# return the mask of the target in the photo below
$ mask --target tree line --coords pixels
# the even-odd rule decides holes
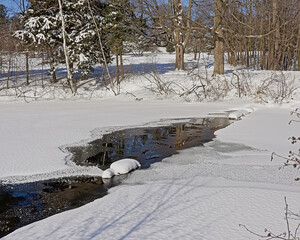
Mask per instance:
[[[52,79],[54,83],[58,81],[55,74],[58,64],[66,64],[68,75],[68,81],[73,91],[76,92],[76,80],[73,75],[78,73],[82,76],[88,75],[96,64],[104,64],[111,86],[116,82],[119,83],[124,77],[123,54],[130,52],[141,53],[149,49],[153,46],[173,47],[176,54],[176,68],[183,71],[185,66],[184,53],[193,52],[195,57],[201,52],[214,52],[214,75],[224,74],[224,58],[233,66],[241,65],[257,69],[274,70],[300,70],[300,1],[296,0],[192,0],[185,1],[177,0],[29,0],[28,5],[24,7],[24,0],[18,0],[23,8],[21,13],[8,18],[5,6],[0,5],[0,14],[1,36],[0,47],[1,52],[8,52],[21,51],[28,56],[30,52],[39,52],[44,54],[51,69]],[[116,72],[112,78],[107,66],[114,58],[117,62]]]

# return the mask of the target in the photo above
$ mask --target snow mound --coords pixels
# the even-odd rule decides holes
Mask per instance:
[[[113,169],[109,168],[110,169],[106,169],[102,174],[102,178],[104,179],[108,179],[113,177],[114,175],[115,177],[115,173]]]
[[[104,179],[111,178],[116,175],[125,174],[138,168],[142,166],[141,165],[137,160],[133,159],[122,159],[111,164],[109,169],[107,169],[103,172],[102,177]]]
[[[140,167],[141,167],[141,165],[137,160],[133,159],[124,159],[117,161],[111,164],[110,168],[115,172],[115,175],[125,174]]]

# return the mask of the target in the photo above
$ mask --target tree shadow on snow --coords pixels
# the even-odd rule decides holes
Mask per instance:
[[[156,229],[150,229],[156,235],[160,230],[164,236],[168,234],[165,231],[171,232],[179,226],[169,221],[163,221],[169,223],[166,225],[158,226],[154,224],[157,219],[176,219],[180,216],[190,212],[200,202],[204,200],[209,201],[215,195],[219,194],[221,190],[214,191],[207,194],[196,190],[210,183],[211,179],[199,184],[193,179],[188,179],[185,181],[175,182],[171,180],[161,186],[155,186],[151,188],[144,194],[140,196],[132,202],[122,207],[123,210],[116,215],[105,221],[99,229],[89,234],[91,240],[92,239],[99,237],[106,232],[109,234],[109,231],[116,232],[120,223],[125,222],[132,222],[132,224],[128,224],[127,232],[119,235],[116,239],[122,240],[126,239],[136,232],[142,232],[144,227],[148,232],[151,225],[155,225]],[[201,212],[201,215],[210,214],[213,210],[217,211],[217,209],[207,209],[207,212]],[[192,193],[192,198],[188,198],[185,202],[181,199],[186,200],[185,196]],[[205,228],[209,224],[214,224],[210,222],[201,227]],[[181,227],[187,226],[185,222],[182,222]],[[179,183],[181,187],[177,187]],[[110,212],[114,212],[112,208]],[[182,233],[183,237],[186,233]],[[222,217],[224,216],[218,216],[217,218]]]

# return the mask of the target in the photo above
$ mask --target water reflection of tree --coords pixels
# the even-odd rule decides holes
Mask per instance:
[[[199,119],[186,123],[179,123],[168,126],[143,129],[136,129],[124,130],[105,136],[101,140],[97,140],[91,143],[92,147],[92,156],[86,160],[89,162],[95,163],[103,169],[109,167],[109,164],[117,160],[124,158],[133,158],[142,162],[145,160],[157,158],[163,158],[171,155],[175,153],[174,151],[193,146],[199,145],[212,139],[214,131],[228,125],[228,120],[219,118],[205,118],[203,119]]]
[[[181,147],[185,144],[186,138],[185,140],[184,128],[185,130],[184,124],[181,124],[179,125],[176,126],[175,145],[175,149],[177,150],[181,149]]]

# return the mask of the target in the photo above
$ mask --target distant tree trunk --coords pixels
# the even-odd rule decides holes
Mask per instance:
[[[53,63],[50,63],[50,70],[51,68],[50,72],[52,77],[52,83],[57,83],[58,79],[57,81],[56,73],[56,69]]]
[[[42,83],[41,81],[43,89],[44,87],[44,53],[42,53],[42,64],[41,62],[42,66],[42,77],[41,79]]]
[[[183,27],[183,6],[180,0],[174,0],[174,14],[176,18],[175,23],[176,23],[176,27],[174,32],[175,42],[176,62],[176,69],[180,70],[184,70],[184,44],[183,33],[181,28]]]
[[[123,52],[121,47],[120,52],[120,64],[121,76],[121,80],[124,80],[125,76],[124,70],[123,59]]]
[[[222,28],[223,7],[222,0],[215,0],[214,7],[214,25],[213,29],[214,41],[214,71],[213,75],[222,74],[224,74],[224,54],[225,50],[224,45],[224,36]]]
[[[61,26],[63,41],[63,46],[65,57],[66,66],[67,70],[67,80],[70,86],[70,88],[73,94],[77,93],[76,92],[76,86],[74,83],[73,75],[71,71],[69,56],[67,46],[66,38],[65,23],[64,17],[63,13],[62,2],[61,0],[58,0],[60,12],[61,22]]]
[[[183,44],[177,44],[175,48],[176,52],[176,69],[180,70],[184,70],[184,48]]]
[[[7,83],[6,81],[7,85],[8,86],[6,86],[8,90],[9,88],[9,82],[10,78],[11,64],[11,54],[9,57],[8,64],[7,79]]]
[[[260,50],[259,59],[260,68],[261,70],[265,69],[265,42],[264,38],[260,38],[259,43],[259,49],[260,47],[259,52]],[[260,34],[263,34],[263,26],[264,20],[265,19],[261,18],[260,25]],[[264,7],[262,11],[262,14],[264,14]]]
[[[197,60],[198,48],[198,42],[194,42],[193,45],[193,57],[194,55],[193,59],[196,60]],[[196,41],[195,38],[194,41]]]
[[[26,84],[28,87],[29,83],[29,54],[27,50],[25,54],[26,64],[25,63],[26,67]]]
[[[119,86],[120,81],[120,77],[118,76],[120,76],[119,65],[119,57],[117,51],[116,54],[116,81]]]
[[[280,56],[280,47],[279,43],[280,39],[280,23],[278,13],[279,15],[279,5],[278,0],[273,0],[273,9],[274,7],[273,14],[273,18],[274,24],[273,24],[276,30],[275,30],[274,49],[274,69],[277,70],[282,70],[282,66],[280,60],[280,58],[283,56]]]
[[[234,37],[231,37],[229,43],[230,50],[229,50],[228,54],[229,54],[228,58],[229,64],[235,67],[237,66],[236,61],[235,46],[235,41]]]
[[[214,75],[220,74],[224,74],[224,54],[225,50],[224,45],[224,40],[223,35],[220,31],[217,36],[216,36],[214,52]]]
[[[267,69],[275,70],[279,70],[281,69],[279,55],[279,46],[280,30],[279,28],[280,26],[278,14],[279,12],[278,0],[273,0],[272,3],[272,19],[270,19],[270,31],[273,30],[275,30],[276,31],[272,34],[271,35],[269,39],[270,40],[269,59],[268,57],[269,62],[269,64],[268,62],[269,68]]]

